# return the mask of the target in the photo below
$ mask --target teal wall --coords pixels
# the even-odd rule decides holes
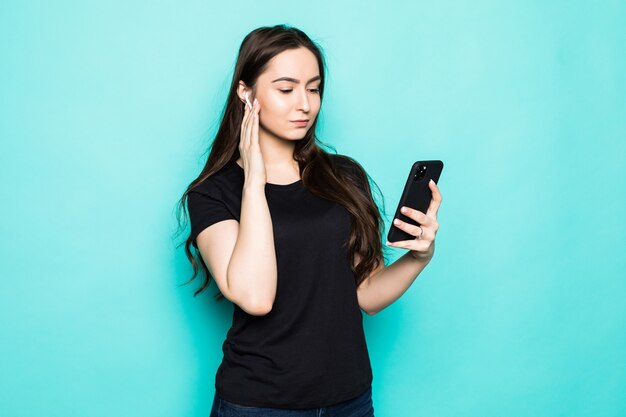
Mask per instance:
[[[626,416],[626,169],[626,1],[478,1],[309,2],[273,1],[256,2],[10,1],[0,2],[0,332],[0,415],[5,416],[209,416],[222,340],[230,324],[232,305],[212,302],[215,287],[193,299],[198,283],[178,287],[191,275],[191,268],[172,236],[176,230],[175,203],[203,165],[203,155],[216,129],[239,45],[246,33],[259,26],[286,23],[303,29],[325,49],[329,72],[319,128],[319,138],[360,161],[382,190],[389,223],[411,163],[418,159],[442,159],[446,165],[439,184],[442,194],[435,258],[398,302],[364,321],[374,374],[373,397],[377,417],[394,416]],[[394,260],[405,251],[392,248]]]

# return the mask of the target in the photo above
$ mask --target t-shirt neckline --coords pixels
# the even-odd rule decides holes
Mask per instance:
[[[287,190],[300,187],[302,183],[302,179],[301,179],[289,184],[275,184],[266,182],[265,186],[270,189],[279,190]],[[241,173],[242,177],[244,174],[244,170],[236,161],[232,161],[232,163],[236,166],[237,170]]]

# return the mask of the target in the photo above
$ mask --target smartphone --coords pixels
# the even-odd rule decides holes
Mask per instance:
[[[443,168],[443,162],[439,160],[428,160],[426,161],[416,161],[413,165],[411,169],[395,213],[394,217],[413,225],[420,225],[418,222],[401,213],[400,209],[404,206],[418,210],[424,213],[428,210],[432,197],[432,193],[429,186],[430,178],[437,184]],[[416,237],[394,226],[392,221],[388,234],[387,241],[392,242],[415,239]]]

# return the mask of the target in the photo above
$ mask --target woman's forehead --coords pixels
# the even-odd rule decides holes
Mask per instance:
[[[307,83],[319,76],[319,70],[317,60],[313,54],[307,48],[301,48],[297,50],[290,50],[284,51],[271,59],[266,70],[261,76],[270,83],[283,81],[302,83]]]

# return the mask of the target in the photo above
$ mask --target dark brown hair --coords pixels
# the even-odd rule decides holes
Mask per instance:
[[[318,117],[304,137],[296,142],[293,158],[298,162],[303,184],[311,193],[344,206],[351,215],[351,231],[348,243],[349,260],[354,273],[357,287],[378,265],[385,265],[386,255],[381,240],[384,229],[384,223],[376,203],[372,197],[369,176],[359,163],[347,156],[328,153],[319,146],[315,133]],[[244,107],[237,94],[239,79],[254,90],[257,79],[267,67],[268,61],[283,51],[303,47],[311,51],[317,59],[321,78],[319,89],[320,101],[324,95],[325,63],[320,47],[301,30],[283,25],[277,25],[272,27],[261,27],[254,30],[245,37],[241,44],[227,100],[219,128],[210,148],[210,152],[203,170],[196,179],[192,181],[178,203],[177,217],[179,225],[178,234],[181,230],[180,213],[184,213],[185,225],[188,219],[187,195],[191,190],[230,162],[239,159],[240,129],[244,113]],[[192,281],[197,276],[199,264],[204,272],[204,284],[195,292],[194,297],[208,286],[212,277],[197,248],[192,254],[192,240],[190,235],[185,242],[185,253],[193,268],[193,276],[184,285]],[[353,261],[357,252],[362,259],[354,268]],[[218,291],[216,300],[224,299],[223,295]]]

